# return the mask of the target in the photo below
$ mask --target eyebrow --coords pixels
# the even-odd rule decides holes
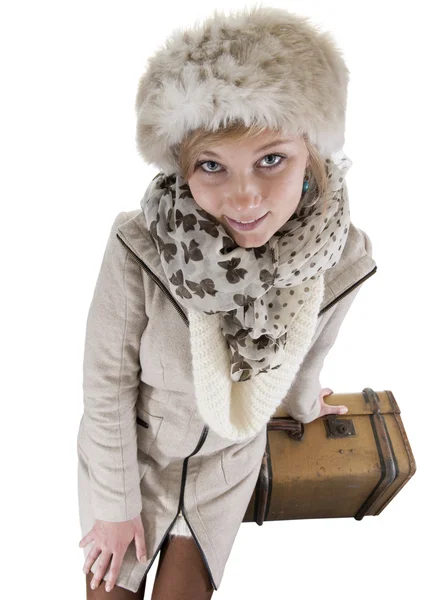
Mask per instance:
[[[292,143],[294,140],[294,138],[290,139],[290,138],[286,139],[282,139],[276,140],[265,145],[261,147],[254,151],[254,154],[261,151],[277,145],[282,144]],[[220,155],[211,150],[206,150],[201,153],[202,154],[209,154],[217,157],[220,158]]]

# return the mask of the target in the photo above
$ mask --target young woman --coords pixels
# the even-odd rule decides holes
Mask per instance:
[[[200,26],[176,32],[152,58],[139,84],[137,99],[137,146],[144,159],[161,170],[147,188],[138,210],[119,213],[112,226],[88,316],[84,361],[84,410],[78,434],[79,502],[88,598],[143,598],[147,573],[161,550],[153,594],[154,600],[179,598],[208,599],[220,585],[230,551],[256,484],[267,436],[267,423],[281,404],[292,417],[305,423],[329,413],[341,413],[345,407],[325,404],[324,397],[332,391],[321,387],[319,377],[325,356],[335,341],[340,325],[361,285],[376,269],[368,236],[351,223],[345,175],[351,163],[343,151],[348,69],[329,35],[316,30],[303,18],[276,8],[251,7],[227,16],[216,12]]]

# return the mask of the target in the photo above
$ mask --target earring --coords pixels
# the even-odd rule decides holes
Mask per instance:
[[[309,186],[309,178],[307,174],[305,174],[303,185],[303,193],[304,193],[308,190]]]

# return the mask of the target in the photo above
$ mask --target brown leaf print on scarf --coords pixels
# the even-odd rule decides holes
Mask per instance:
[[[183,215],[179,209],[177,209],[175,219],[176,227],[176,231],[182,223],[185,233],[191,230],[195,231],[195,225],[197,222],[196,216],[192,214]]]
[[[250,372],[252,368],[249,363],[245,362],[244,357],[237,352],[234,353],[231,372],[234,373],[238,371],[238,370],[242,370],[239,381],[244,381],[250,378]]]
[[[173,232],[173,229],[171,225],[171,221],[173,214],[173,208],[170,208],[167,215],[166,222],[166,231],[169,233]]]
[[[175,183],[176,179],[176,175],[174,174],[167,176],[162,173],[162,176],[158,184],[159,189],[168,189],[171,185]],[[153,178],[156,179],[157,176]]]
[[[226,277],[229,282],[233,284],[238,283],[240,279],[244,279],[245,275],[247,274],[247,270],[241,268],[237,268],[241,261],[242,260],[238,258],[234,258],[229,261],[223,261],[216,263],[221,267],[227,270]]]
[[[235,249],[237,246],[234,240],[226,236],[224,236],[222,240],[223,244],[223,245],[220,251],[221,254],[226,254],[231,251]]]
[[[159,235],[157,238],[160,256],[162,252],[164,255],[164,257],[168,264],[172,259],[173,261],[175,254],[176,256],[177,249],[176,245],[173,243],[169,243],[165,244],[161,238]]]
[[[193,198],[189,185],[186,181],[185,183],[180,186],[179,185],[179,189],[182,193],[179,195],[183,198],[188,198],[186,197]]]
[[[204,231],[216,239],[219,235],[219,233],[217,225],[213,224],[209,221],[203,220],[199,220],[198,223],[199,223],[200,231]]]
[[[204,259],[202,252],[198,249],[199,244],[195,240],[191,240],[188,248],[184,242],[181,242],[181,245],[184,251],[184,259],[186,264],[188,264],[190,260],[195,261],[200,261]]]
[[[178,270],[176,274],[173,274],[171,278],[170,277],[170,281],[173,285],[177,286],[176,290],[176,294],[183,298],[187,298],[188,299],[192,298],[192,294],[187,290],[183,284],[183,274],[182,270]]]
[[[275,280],[279,277],[278,268],[275,268],[273,272],[274,273],[271,273],[267,270],[265,269],[261,270],[259,276],[261,281],[265,283],[261,286],[267,291],[270,287],[274,286]]]
[[[283,365],[279,364],[274,367],[272,367],[269,365],[263,369],[259,371],[258,372],[255,376],[256,376],[262,373],[266,373],[272,370],[274,370],[279,368]]]
[[[287,335],[288,333],[286,329],[283,334],[278,338],[275,341],[274,339],[275,343],[274,350],[276,354],[277,350],[278,352],[279,346],[285,347],[287,340]]]
[[[246,347],[245,340],[248,335],[249,331],[250,330],[240,329],[234,335],[232,334],[225,334],[225,338],[231,347],[232,346],[237,352],[238,350],[238,344],[243,347]]]
[[[205,219],[208,220],[214,224],[218,226],[219,222],[214,216],[200,208],[197,208],[196,211],[201,216]]]
[[[253,251],[256,259],[259,260],[267,250],[267,246],[265,245],[261,245],[263,246],[253,248]]]
[[[157,215],[157,217],[155,221],[152,221],[149,228],[150,234],[153,240],[158,242],[157,225],[159,221],[160,217],[160,215]]]
[[[247,306],[251,304],[253,304],[256,299],[255,297],[250,297],[249,295],[245,296],[242,294],[234,294],[233,299],[238,306]]]
[[[229,327],[233,328],[234,325],[236,325],[240,328],[244,328],[244,326],[238,318],[236,317],[237,309],[231,309],[233,310],[227,312],[223,314],[223,317],[228,326]],[[251,332],[252,328],[250,328]]]
[[[253,304],[256,299],[256,298],[248,296],[250,295],[245,296],[242,294],[235,294],[233,297],[234,302],[239,306],[244,307],[244,316],[245,316],[250,305]]]
[[[258,371],[258,374],[265,373],[267,373],[269,369],[269,367],[262,369]]]
[[[277,237],[280,239],[284,236],[286,235],[286,231],[282,231],[278,230],[278,231],[274,233],[272,237],[276,236]]]
[[[189,279],[185,280],[187,285],[194,293],[204,299],[205,293],[206,293],[214,297],[216,293],[217,295],[217,291],[214,287],[214,282],[211,278],[206,278],[199,283],[188,280]],[[213,310],[211,313],[205,313],[208,314],[213,314]]]
[[[263,334],[258,338],[253,340],[254,345],[257,347],[257,350],[262,350],[268,346],[270,342],[270,339],[268,335]]]

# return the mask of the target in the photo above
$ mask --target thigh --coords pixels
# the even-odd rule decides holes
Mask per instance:
[[[146,583],[146,576],[143,580],[137,592],[136,593],[116,585],[113,588],[109,593],[105,589],[105,583],[102,579],[96,590],[90,589],[90,584],[93,574],[91,571],[86,575],[86,596],[87,600],[144,600]]]
[[[214,590],[211,585],[208,573],[193,537],[175,536],[169,536],[166,542],[161,548],[159,561],[155,578],[151,600],[188,600],[209,600],[212,596]]]

